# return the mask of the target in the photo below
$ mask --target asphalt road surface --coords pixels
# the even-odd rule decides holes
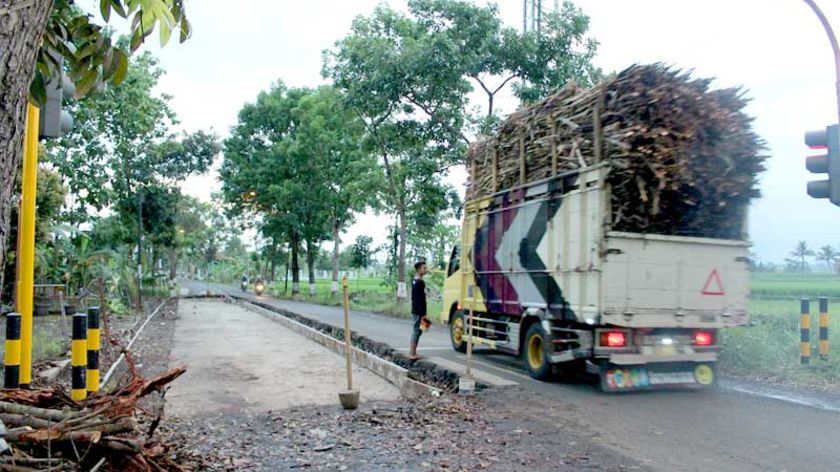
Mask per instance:
[[[482,372],[508,381],[552,399],[568,409],[569,420],[581,426],[596,441],[646,464],[655,470],[697,472],[819,471],[840,472],[840,410],[825,409],[723,389],[696,391],[673,390],[622,394],[603,394],[592,385],[538,382],[527,376],[519,360],[509,356],[477,351],[474,365]],[[254,296],[252,292],[243,293],[237,288],[202,282],[189,281],[181,284],[195,291],[213,290],[257,300],[336,326],[344,324],[340,308]],[[410,331],[409,321],[362,312],[352,312],[352,329],[368,337],[403,349],[407,348]],[[435,326],[421,338],[421,354],[431,359],[440,358],[442,362],[462,364],[465,356],[451,350],[446,328]]]

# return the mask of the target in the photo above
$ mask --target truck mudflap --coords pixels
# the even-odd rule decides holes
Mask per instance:
[[[606,392],[620,392],[646,390],[661,388],[689,386],[700,387],[708,387],[716,384],[717,376],[715,364],[711,363],[683,362],[679,363],[664,363],[637,365],[617,365],[609,363],[605,363],[600,366],[600,385],[602,390]]]

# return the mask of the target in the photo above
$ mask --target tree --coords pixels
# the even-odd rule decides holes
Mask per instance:
[[[504,29],[495,6],[482,7],[460,0],[411,0],[408,16],[384,6],[378,7],[370,17],[356,17],[348,36],[336,43],[335,50],[326,52],[323,73],[347,94],[349,104],[359,115],[365,124],[370,149],[378,155],[386,177],[382,196],[386,211],[396,215],[400,240],[398,246],[398,299],[405,299],[405,246],[411,198],[429,189],[437,191],[441,188],[440,177],[452,166],[463,162],[463,155],[474,123],[483,123],[481,130],[486,132],[496,120],[495,96],[515,79],[521,80],[514,92],[523,99],[533,100],[574,78],[586,85],[600,74],[591,64],[596,44],[585,38],[589,19],[570,4],[566,4],[562,13],[549,19],[545,35],[521,34],[511,29]],[[468,96],[473,83],[480,85],[488,95],[487,112],[481,117],[470,116]],[[499,85],[490,85],[493,78],[501,79]]]
[[[153,185],[174,185],[189,175],[206,171],[219,151],[218,139],[215,135],[201,131],[170,136],[169,127],[177,121],[167,102],[172,98],[165,94],[157,97],[153,92],[163,72],[155,58],[149,53],[143,53],[131,61],[125,81],[117,86],[108,86],[98,93],[84,98],[69,105],[77,124],[71,132],[48,146],[48,159],[66,179],[71,192],[77,195],[74,211],[83,218],[90,208],[100,210],[129,199],[138,200],[144,188]]]
[[[147,253],[152,256],[152,264],[156,259],[156,244],[170,247],[174,242],[172,231],[149,226],[173,221],[178,193],[166,190],[192,173],[202,173],[208,169],[219,150],[217,139],[213,134],[200,131],[180,136],[170,135],[168,129],[177,120],[168,103],[171,97],[167,95],[156,96],[153,92],[163,71],[150,53],[142,53],[131,61],[124,81],[118,85],[112,85],[71,105],[78,124],[73,131],[50,146],[50,161],[66,176],[71,191],[78,195],[74,211],[77,223],[84,218],[90,207],[99,210],[110,207],[119,212],[123,221],[136,237],[138,268],[142,267]],[[152,246],[143,251],[144,231],[151,229]],[[145,221],[148,215],[168,215],[165,219]],[[144,206],[154,207],[150,212],[144,211]],[[138,282],[143,273],[138,269]],[[142,301],[138,292],[138,307]]]
[[[819,250],[816,254],[816,260],[824,263],[829,271],[833,273],[835,266],[836,262],[840,259],[840,254],[833,246],[829,245],[825,245],[819,249]]]
[[[408,7],[425,32],[434,39],[428,42],[432,48],[452,52],[445,56],[450,69],[484,92],[486,100],[481,114],[472,118],[478,125],[478,132],[488,135],[500,121],[495,98],[511,86],[514,95],[526,103],[541,99],[572,80],[582,86],[589,86],[601,79],[601,72],[592,63],[597,47],[597,41],[587,37],[590,19],[570,1],[564,1],[560,11],[547,13],[540,31],[521,32],[515,29],[504,27],[495,4],[480,6],[468,1],[452,0],[411,0]],[[434,109],[420,107],[432,114]],[[437,73],[432,69],[425,75]]]
[[[75,6],[71,0],[36,0],[25,2],[14,0],[0,0],[0,168],[5,170],[0,175],[0,266],[3,266],[13,198],[14,185],[21,161],[27,105],[31,98],[40,103],[44,102],[46,80],[60,70],[58,59],[63,59],[72,79],[76,82],[78,95],[86,94],[101,80],[111,80],[117,84],[123,79],[127,65],[127,53],[123,48],[113,45],[105,28],[90,21],[90,17]],[[162,45],[167,43],[173,30],[180,30],[180,41],[186,40],[190,33],[190,26],[184,13],[183,0],[160,0],[153,2],[143,2],[128,0],[103,0],[101,4],[100,14],[105,22],[109,20],[112,11],[125,18],[132,17],[131,51],[136,50],[147,36],[157,28]]]
[[[370,266],[372,262],[373,252],[371,246],[373,241],[372,237],[364,235],[359,235],[350,249],[350,267],[361,269],[365,269]]]
[[[789,263],[793,260],[803,275],[806,272],[807,264],[807,258],[815,255],[814,251],[809,248],[806,241],[799,241],[796,247],[790,254],[791,258],[785,261]]]
[[[316,181],[317,187],[311,188],[308,198],[320,200],[326,215],[333,242],[332,263],[332,293],[338,291],[340,233],[353,221],[353,215],[375,202],[375,191],[381,178],[376,161],[370,153],[363,151],[362,144],[363,126],[357,115],[345,104],[344,97],[333,87],[323,86],[302,97],[293,112],[296,119],[296,129],[290,151],[301,155],[311,163],[315,163],[320,178]],[[315,282],[310,277],[310,284]]]
[[[298,255],[304,243],[314,239],[317,234],[326,232],[326,225],[312,220],[324,213],[311,207],[319,202],[311,197],[310,191],[319,176],[313,173],[315,166],[302,153],[289,152],[296,127],[296,122],[293,110],[307,91],[303,89],[289,89],[281,82],[277,82],[269,91],[260,93],[255,103],[245,105],[239,113],[238,123],[224,143],[225,157],[220,170],[223,197],[230,206],[229,210],[232,215],[250,215],[256,217],[261,233],[268,238],[281,238],[289,243],[292,261],[293,294],[299,293],[299,278]]]

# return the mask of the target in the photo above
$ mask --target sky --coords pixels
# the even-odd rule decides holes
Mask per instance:
[[[619,71],[635,63],[662,62],[695,71],[696,76],[715,77],[714,87],[744,86],[752,100],[746,112],[755,117],[755,130],[767,142],[769,159],[761,181],[762,198],[753,203],[749,218],[750,238],[761,261],[781,262],[801,239],[816,248],[828,244],[840,247],[840,209],[825,200],[815,200],[806,195],[806,181],[821,178],[806,171],[805,156],[814,153],[803,144],[804,133],[837,122],[834,63],[827,36],[811,10],[801,0],[573,0],[591,18],[590,33],[601,44],[594,62],[606,72]],[[153,38],[147,47],[159,57],[165,72],[158,89],[174,96],[171,103],[185,131],[211,128],[223,138],[227,135],[243,105],[280,78],[289,86],[315,86],[326,82],[321,76],[322,52],[348,33],[353,17],[370,13],[380,0],[239,0],[188,0],[187,11],[195,32],[185,44],[172,43],[161,49]],[[341,237],[346,244],[361,234],[371,235],[377,244],[385,241],[388,216],[367,214],[357,216],[357,223]],[[204,176],[192,177],[182,185],[185,192],[207,201],[218,186],[215,170]],[[509,26],[522,27],[522,0],[499,0],[500,15]],[[826,16],[840,35],[840,1],[819,0]],[[447,179],[462,190],[466,173],[456,168]],[[509,99],[501,107],[509,113],[517,104]],[[405,0],[391,0],[389,5],[403,10]]]

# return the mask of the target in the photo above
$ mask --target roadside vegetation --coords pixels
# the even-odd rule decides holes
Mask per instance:
[[[724,330],[721,366],[728,373],[755,380],[799,386],[808,386],[823,389],[840,389],[840,302],[840,277],[829,273],[754,273],[752,279],[752,297],[749,305],[750,325]],[[810,366],[800,365],[800,298],[810,298],[812,356]],[[829,337],[831,352],[824,360],[818,355],[819,315],[818,299],[822,296],[829,297]]]

